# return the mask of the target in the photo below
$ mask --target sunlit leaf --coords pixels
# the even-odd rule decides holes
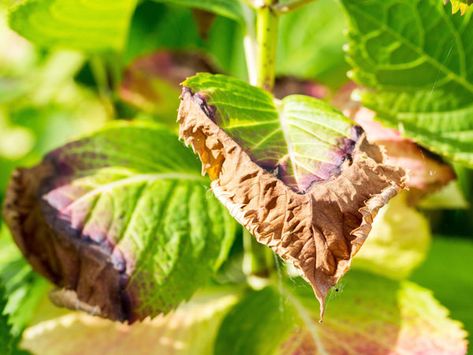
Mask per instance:
[[[447,310],[433,298],[431,292],[410,282],[397,282],[367,273],[353,271],[343,280],[343,286],[339,288],[341,295],[334,295],[329,301],[330,305],[324,322],[319,324],[310,289],[299,283],[286,283],[272,290],[265,289],[255,293],[249,293],[224,319],[216,343],[216,353],[229,354],[246,354],[250,355],[269,354],[401,354],[427,353],[432,354],[466,354],[465,333],[460,323],[449,319]],[[243,320],[252,319],[256,313],[262,321],[251,323]]]
[[[430,244],[431,237],[429,224],[426,218],[412,207],[408,206],[407,199],[407,193],[402,193],[395,197],[384,207],[380,211],[378,215],[373,222],[372,229],[363,247],[353,260],[353,267],[362,268],[374,273],[396,279],[403,279],[408,277],[416,267],[418,267],[426,257]]]
[[[53,294],[55,302],[71,307],[76,307],[114,319],[131,321],[169,311],[191,296],[196,289],[204,284],[225,258],[233,239],[234,223],[214,197],[207,192],[207,181],[199,175],[197,161],[178,141],[174,134],[159,126],[135,123],[113,126],[81,140],[66,145],[48,154],[41,164],[33,168],[16,170],[7,193],[4,215],[16,242],[34,268],[58,286],[71,291]]]
[[[64,355],[76,353],[78,348],[83,353],[92,355],[111,353],[119,355],[140,354],[173,355],[211,355],[215,337],[222,319],[228,310],[236,301],[237,297],[232,294],[219,294],[215,293],[194,298],[190,303],[182,306],[172,313],[166,316],[161,316],[153,320],[146,320],[131,326],[117,323],[82,314],[74,313],[57,318],[42,322],[27,329],[24,335],[22,345],[27,349],[37,354]]]
[[[248,152],[259,165],[271,171],[278,170],[278,177],[295,190],[306,191],[314,182],[323,181],[337,173],[346,156],[346,152],[351,152],[358,133],[353,128],[352,122],[325,102],[301,95],[291,95],[276,103],[270,95],[249,85],[242,81],[217,75],[200,74],[186,80],[183,84],[207,100],[208,105],[216,108],[214,120],[223,129]]]
[[[402,186],[403,171],[383,164],[383,156],[378,147],[368,144],[362,130],[353,126],[347,118],[324,102],[305,96],[289,96],[280,101],[263,91],[241,81],[220,75],[200,74],[185,81],[179,114],[180,136],[200,156],[203,171],[212,179],[212,190],[237,221],[248,229],[259,242],[269,246],[284,259],[293,262],[311,284],[323,310],[324,301],[329,290],[349,268],[351,259],[361,246],[370,230],[372,221],[377,212]]]
[[[362,102],[368,107],[376,111],[381,121],[398,129],[404,135],[433,151],[459,163],[473,167],[473,67],[468,63],[473,54],[473,17],[469,16],[451,15],[448,8],[444,7],[441,1],[431,0],[344,0],[343,3],[350,18],[348,59],[353,67],[352,78],[366,88],[361,95]]]
[[[13,29],[31,41],[38,45],[46,47],[57,47],[83,50],[92,52],[112,49],[119,50],[123,47],[127,34],[129,21],[136,4],[136,0],[85,0],[81,1],[67,0],[47,0],[41,1],[27,0],[16,6],[11,13],[10,24]]]

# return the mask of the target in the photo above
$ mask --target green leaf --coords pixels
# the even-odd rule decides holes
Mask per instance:
[[[11,326],[9,323],[9,318],[5,313],[5,309],[7,301],[5,297],[5,291],[4,287],[0,283],[0,342],[2,353],[5,353],[6,355],[15,354],[17,339],[11,335]]]
[[[240,0],[201,0],[197,1],[193,0],[155,0],[153,1],[182,6],[195,8],[203,10],[232,19],[241,23],[244,24],[245,20],[243,6]]]
[[[86,0],[82,1],[66,0],[26,0],[12,10],[10,20],[10,26],[16,31],[39,46],[68,48],[92,52],[122,49],[127,35],[129,22],[137,0],[118,0],[114,1],[102,0]]]
[[[32,271],[31,267],[23,257],[11,238],[5,225],[0,226],[0,284],[4,285],[5,295],[8,300],[5,307],[5,311],[9,316],[9,320],[11,324],[11,332],[16,336],[20,334],[30,322],[40,302],[44,297],[49,288],[49,286],[45,280]]]
[[[147,320],[129,326],[87,315],[75,313],[69,314],[39,323],[26,330],[21,344],[27,349],[36,354],[44,354],[59,355],[72,353],[80,349],[82,353],[91,354],[109,353],[125,355],[130,354],[203,355],[213,355],[212,348],[221,320],[238,298],[235,294],[219,292],[209,292],[194,297],[191,302],[178,308],[174,313],[151,320]]]
[[[310,289],[299,283],[285,283],[272,290],[265,289],[255,293],[251,293],[229,312],[223,322],[216,343],[217,353],[232,354],[291,354],[295,353],[320,354],[328,354],[435,353],[462,354],[466,353],[465,333],[458,322],[449,319],[447,310],[434,299],[430,291],[408,281],[398,282],[367,273],[352,271],[339,287],[342,295],[332,295],[323,324],[319,323],[315,305]],[[274,325],[274,320],[285,320]],[[238,352],[242,348],[246,352]],[[259,352],[264,348],[267,352]]]
[[[280,17],[278,51],[276,68],[278,75],[291,76],[307,79],[315,79],[333,88],[337,87],[347,81],[346,74],[348,66],[345,61],[342,47],[345,42],[343,31],[346,26],[346,21],[344,17],[339,15],[341,10],[339,2],[333,0],[319,0]]]
[[[209,105],[216,107],[218,114],[218,125],[247,151],[259,165],[269,170],[278,170],[279,178],[296,190],[305,191],[316,181],[324,180],[338,170],[345,157],[345,149],[350,144],[352,135],[352,122],[325,102],[307,96],[297,95],[288,96],[280,101],[276,100],[269,94],[261,89],[252,86],[242,81],[221,75],[213,75],[202,73],[186,80],[183,85],[205,97]]]
[[[470,345],[473,332],[473,304],[470,297],[473,293],[473,284],[471,281],[471,272],[469,264],[473,257],[473,242],[471,240],[451,237],[435,237],[428,257],[424,264],[412,274],[412,280],[425,287],[431,288],[435,295],[443,304],[449,308],[453,317],[462,321],[470,336]]]
[[[360,84],[366,87],[362,94],[361,99],[366,106],[376,111],[381,121],[400,130],[403,134],[431,150],[457,162],[473,167],[473,71],[469,61],[473,54],[473,16],[451,16],[441,2],[436,0],[389,0],[381,2],[373,0],[342,0],[350,19],[348,59],[353,67],[352,78]]]
[[[75,291],[78,299],[87,305],[81,308],[91,311],[90,307],[103,316],[114,319],[131,321],[169,311],[191,296],[198,287],[202,286],[225,259],[234,237],[234,223],[220,204],[208,191],[208,183],[199,173],[198,162],[178,141],[176,135],[163,128],[152,124],[137,123],[114,125],[91,136],[64,146],[48,154],[40,165],[31,169],[18,171],[12,180],[5,210],[6,219],[18,244],[35,269],[60,286]],[[56,301],[67,306],[72,295],[59,293]],[[27,212],[17,209],[23,204],[31,206]],[[27,224],[18,224],[17,219],[32,221]],[[55,249],[48,247],[52,243]]]
[[[226,354],[230,355],[235,354],[273,354],[280,345],[281,340],[286,339],[290,333],[295,319],[292,310],[288,310],[285,304],[285,301],[279,292],[272,287],[267,287],[262,290],[248,292],[242,300],[227,313],[221,325],[215,344],[214,354]]]
[[[353,261],[353,267],[361,268],[377,274],[396,279],[403,279],[408,277],[416,267],[418,267],[424,260],[427,254],[431,238],[429,224],[426,218],[414,208],[410,207],[407,202],[408,192],[399,194],[395,197],[384,207],[380,211],[373,223],[371,231],[363,247],[355,257]]]

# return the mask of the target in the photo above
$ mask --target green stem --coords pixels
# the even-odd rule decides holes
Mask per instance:
[[[271,92],[274,86],[277,42],[278,24],[278,18],[272,7],[278,2],[275,0],[264,0],[264,4],[260,7],[256,9],[257,17],[257,43],[258,47],[257,56],[257,85],[266,90]]]
[[[255,238],[244,228],[243,233],[244,259],[243,260],[243,272],[247,275],[249,284],[255,288],[259,288],[266,285],[275,268],[273,253],[271,249],[257,242]]]
[[[249,69],[249,74],[256,72],[256,85],[270,92],[272,91],[274,85],[276,53],[277,44],[278,18],[272,7],[277,4],[278,0],[258,0],[256,7],[256,43],[257,47],[256,56],[256,69],[249,66],[253,64],[252,57],[252,44],[245,47]],[[260,288],[266,285],[269,281],[275,269],[274,257],[271,249],[257,242],[255,238],[244,228],[243,237],[244,249],[243,270],[247,276],[248,282],[253,288]],[[254,75],[249,75],[251,82]]]

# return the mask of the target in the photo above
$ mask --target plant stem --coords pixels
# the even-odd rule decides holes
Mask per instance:
[[[247,38],[245,38],[245,49],[250,80],[251,84],[256,85],[270,92],[272,91],[274,85],[275,75],[276,50],[277,46],[278,18],[272,7],[277,4],[277,0],[258,0],[253,2],[256,13],[256,64],[253,60],[254,39],[251,25],[247,31]],[[271,249],[257,242],[255,238],[244,228],[243,235],[244,253],[243,266],[243,270],[247,276],[248,283],[254,288],[260,288],[265,286],[269,281],[275,267],[273,253]]]
[[[256,9],[257,19],[257,43],[258,47],[257,56],[257,85],[266,90],[271,92],[274,86],[275,74],[275,67],[277,43],[278,22],[278,18],[272,7],[278,2],[275,0],[264,0],[259,8]]]
[[[284,14],[292,11],[311,2],[316,1],[314,0],[294,0],[289,2],[281,4],[278,4],[273,7],[273,10],[278,14]]]
[[[243,244],[244,248],[243,269],[248,278],[248,283],[255,288],[260,288],[266,285],[275,267],[273,253],[271,249],[257,242],[255,238],[245,229],[243,231]]]

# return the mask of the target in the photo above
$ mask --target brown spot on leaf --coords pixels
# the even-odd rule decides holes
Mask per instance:
[[[202,108],[201,98],[196,99],[188,89],[184,89],[178,118],[180,125],[180,137],[200,156],[203,172],[209,175],[213,192],[227,208],[235,219],[251,232],[259,242],[270,247],[285,260],[293,262],[310,283],[321,306],[321,314],[323,314],[325,300],[329,290],[349,269],[351,260],[363,243],[371,228],[371,224],[379,209],[403,187],[404,170],[383,164],[384,155],[378,146],[368,143],[364,135],[359,138],[349,159],[342,164],[339,174],[325,181],[315,183],[304,193],[294,191],[278,178],[255,163],[246,152],[213,121],[206,114]]]

